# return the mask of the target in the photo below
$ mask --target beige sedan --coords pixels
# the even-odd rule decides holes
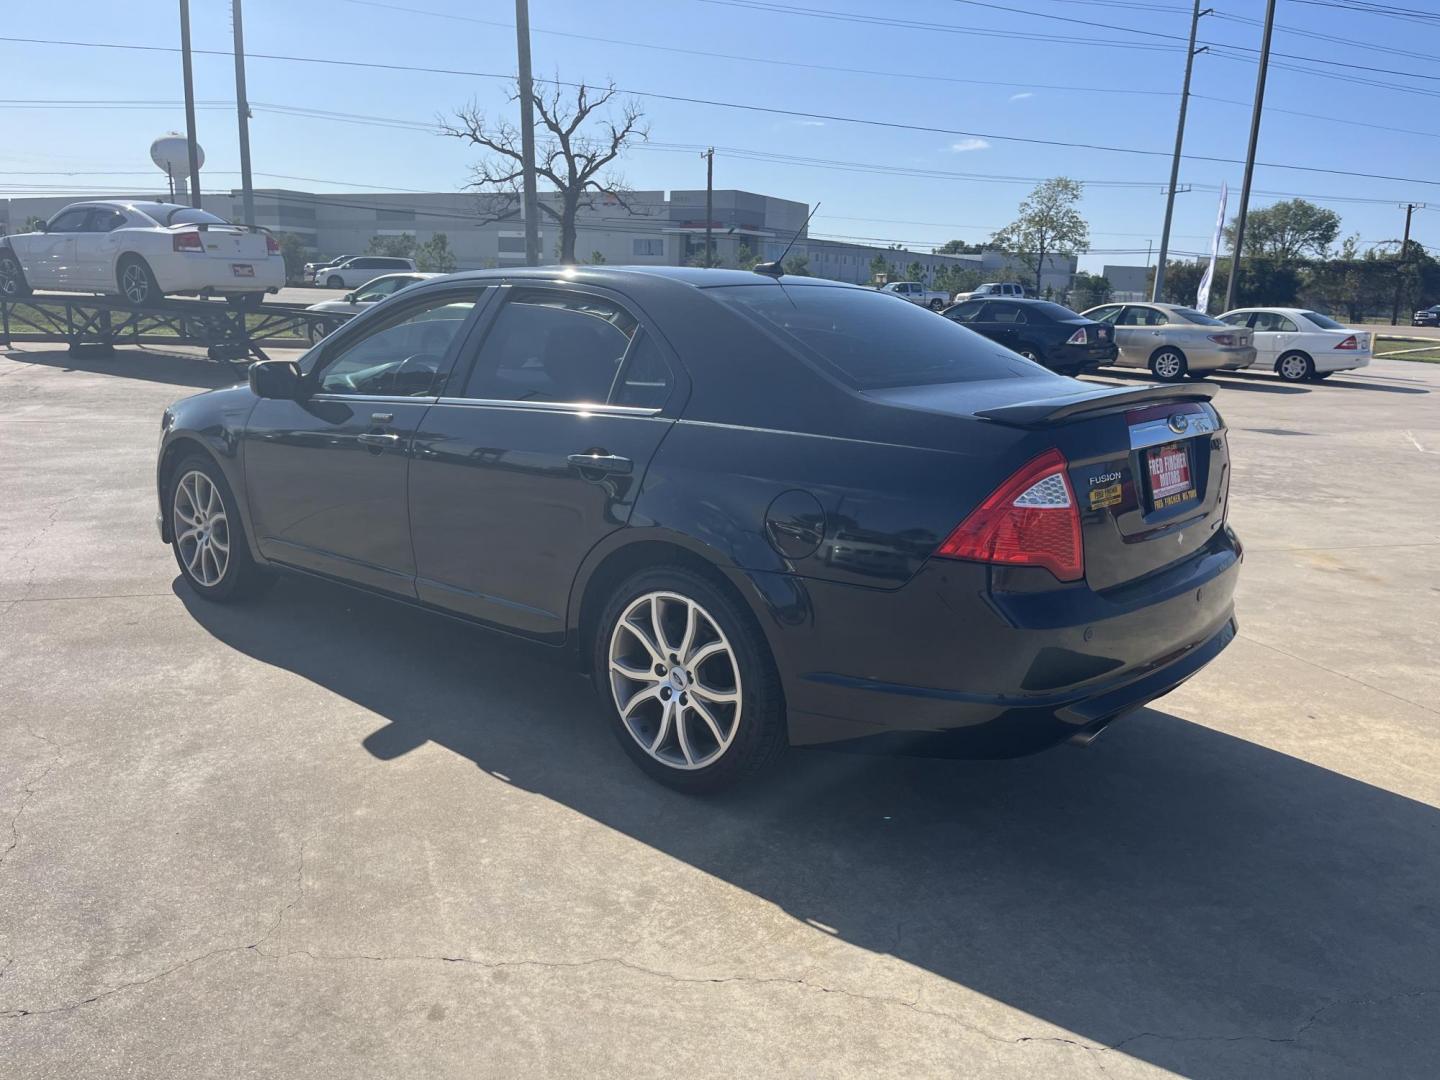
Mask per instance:
[[[1115,365],[1147,369],[1162,381],[1173,382],[1186,377],[1199,378],[1218,370],[1235,370],[1249,367],[1257,360],[1252,330],[1229,325],[1194,309],[1172,304],[1146,303],[1100,305],[1083,313],[1087,317],[1114,326],[1118,354]]]

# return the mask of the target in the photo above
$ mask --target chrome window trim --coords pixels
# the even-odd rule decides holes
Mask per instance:
[[[513,399],[483,399],[454,396],[442,396],[433,402],[438,405],[474,406],[511,408],[535,411],[553,411],[645,417],[657,416],[664,410],[657,408],[615,405],[604,403],[522,401]],[[412,398],[404,400],[418,400]]]
[[[1187,418],[1187,428],[1181,432],[1174,431],[1169,425],[1169,417],[1159,417],[1130,427],[1130,446],[1133,451],[1199,436],[1212,434],[1219,429],[1218,419],[1210,412],[1180,413]]]

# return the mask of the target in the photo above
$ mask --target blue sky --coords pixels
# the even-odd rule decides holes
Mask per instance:
[[[1088,182],[1083,205],[1096,251],[1081,266],[1144,262],[1147,240],[1158,243],[1183,61],[1189,5],[1182,0],[918,0],[892,7],[854,0],[530,0],[535,74],[616,83],[627,89],[946,129],[919,132],[641,97],[651,129],[651,147],[629,153],[622,174],[634,188],[703,187],[699,145],[717,146],[715,184],[823,204],[811,232],[928,246],[953,238],[978,241],[1009,221],[1035,178],[1064,174]],[[508,109],[500,80],[439,73],[436,69],[507,73],[515,66],[512,0],[394,0],[394,5],[463,17],[447,19],[360,0],[245,0],[252,149],[257,185],[332,191],[457,188],[466,182],[475,151],[424,131],[275,112],[273,106],[398,119],[422,125],[467,100],[496,111]],[[1382,17],[1311,0],[1280,0],[1274,49],[1271,71],[1260,161],[1438,181],[1434,114],[1440,79],[1434,23]],[[92,192],[150,187],[149,141],[184,124],[178,55],[0,42],[11,102],[0,105],[0,184],[5,191]],[[1263,4],[1260,0],[1214,0],[1218,15],[1202,19],[1200,39],[1228,46],[1197,58],[1186,153],[1237,160],[1244,156]],[[1261,167],[1256,191],[1307,195],[1341,213],[1344,231],[1371,242],[1398,238],[1404,201],[1430,201],[1437,209],[1416,214],[1414,236],[1440,245],[1440,185]],[[3,35],[172,47],[179,43],[176,5],[158,0],[138,19],[126,5],[75,0],[58,20],[44,4],[7,5]],[[209,189],[239,185],[233,95],[229,57],[196,56],[196,91],[200,126]],[[1197,189],[1178,198],[1172,249],[1206,250],[1221,180],[1238,199],[1241,165],[1188,160],[1180,178]],[[192,0],[195,48],[230,49],[229,2]],[[261,59],[258,52],[420,66],[424,71],[383,71]],[[121,107],[14,105],[14,101],[120,102]],[[1099,151],[1097,145],[1154,151],[1150,156]],[[1062,147],[1006,140],[1000,135],[1081,145]],[[855,168],[878,165],[910,172],[895,176]],[[1277,196],[1256,194],[1252,208]]]

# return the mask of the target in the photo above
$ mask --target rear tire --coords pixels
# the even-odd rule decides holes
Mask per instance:
[[[1313,379],[1315,373],[1314,362],[1308,355],[1300,352],[1291,352],[1283,355],[1276,362],[1275,371],[1283,381],[1294,383],[1304,382]]]
[[[330,276],[326,281],[326,288],[338,290],[344,288],[344,280],[338,276]]]
[[[942,310],[945,305],[943,301],[939,299],[933,299],[929,302],[928,306],[931,310],[938,313]]]
[[[184,457],[171,471],[166,483],[166,508],[176,562],[190,589],[206,600],[225,602],[259,594],[273,580],[252,558],[236,501],[220,467],[210,457],[197,453]]]
[[[122,256],[117,266],[116,275],[118,290],[122,298],[137,306],[145,306],[155,303],[161,299],[160,289],[153,273],[143,258],[135,255]]]
[[[1020,346],[1014,350],[1022,357],[1035,363],[1043,365],[1043,360],[1038,351],[1029,346]]]
[[[677,790],[690,793],[714,792],[738,784],[770,766],[787,747],[783,694],[774,661],[755,619],[739,600],[696,572],[678,565],[644,570],[625,580],[612,594],[597,622],[591,661],[595,688],[614,732],[629,757],[652,778]]]
[[[31,290],[19,260],[10,248],[0,249],[0,298],[7,300],[16,300],[30,295]]]
[[[1154,376],[1164,382],[1177,382],[1184,378],[1188,371],[1188,361],[1183,352],[1174,347],[1166,346],[1157,350],[1150,358],[1149,367]]]

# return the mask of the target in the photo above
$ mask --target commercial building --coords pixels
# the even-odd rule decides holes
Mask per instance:
[[[364,253],[374,237],[411,235],[422,243],[443,232],[460,270],[512,266],[524,264],[524,226],[513,200],[479,193],[320,193],[265,187],[254,192],[256,223],[273,231],[298,235],[313,254],[329,257]],[[978,270],[986,280],[1018,280],[1028,276],[1001,253],[947,255],[811,238],[806,231],[808,204],[735,189],[712,192],[710,222],[716,260],[733,267],[744,255],[774,260],[795,239],[790,255],[805,258],[812,275],[855,283],[873,281],[872,263],[879,255],[893,268],[892,280],[907,276],[917,263],[927,281],[946,266]],[[627,265],[680,265],[703,254],[706,229],[706,192],[702,190],[636,191],[619,196],[594,195],[578,212],[576,254],[580,261]],[[0,199],[0,231],[19,231],[30,218],[47,219],[77,199],[73,196]],[[558,195],[542,193],[540,226],[542,261],[555,261],[559,251]],[[240,191],[203,193],[203,208],[232,221],[243,219]],[[1062,293],[1075,270],[1075,259],[1048,258],[1041,285]],[[151,201],[161,197],[151,192],[120,196]]]

